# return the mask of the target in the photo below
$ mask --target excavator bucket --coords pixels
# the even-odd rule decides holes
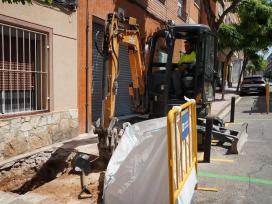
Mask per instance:
[[[212,131],[212,135],[213,139],[218,140],[218,145],[225,145],[225,143],[229,144],[227,145],[228,149],[227,154],[239,154],[241,151],[248,138],[247,129],[248,124],[247,123],[239,124],[232,123],[228,123],[227,127],[222,127],[218,122],[214,123]],[[206,127],[206,119],[198,119],[198,123],[197,130],[198,128],[198,133],[202,135],[205,135]]]
[[[230,123],[229,125],[228,123],[228,128],[230,128],[229,130],[233,131],[231,132],[236,132],[237,136],[236,134],[235,139],[228,150],[227,154],[237,154],[241,153],[241,151],[247,140],[248,136],[247,131],[248,123],[238,124],[234,124]]]

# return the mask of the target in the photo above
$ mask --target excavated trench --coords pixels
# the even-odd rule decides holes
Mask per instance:
[[[43,195],[49,196],[49,198],[59,202],[60,203],[67,203],[78,199],[78,195],[81,190],[80,173],[75,171],[75,161],[78,156],[84,154],[77,151],[74,147],[79,145],[92,144],[97,142],[97,138],[93,140],[89,140],[79,141],[78,144],[72,144],[72,148],[65,148],[61,147],[57,148],[53,148],[10,162],[0,166],[0,191],[11,192],[22,195],[30,193],[37,193]],[[90,167],[90,171],[87,180],[87,186],[91,193],[91,203],[101,203],[102,199],[103,191],[104,177],[107,163],[96,155],[92,155],[88,154]],[[146,120],[147,119],[135,117],[124,120],[133,124],[140,121]],[[118,123],[123,124],[122,119]]]
[[[66,194],[72,188],[74,192],[69,195],[76,198],[71,199],[77,199],[77,193],[79,193],[81,189],[80,180],[80,173],[74,171],[75,160],[79,155],[83,154],[71,149],[66,149],[58,148],[44,151],[0,166],[0,191],[6,191],[21,194],[25,194],[29,192],[35,192],[48,194],[51,192],[55,193],[58,201],[62,202],[61,196],[59,192],[62,187]],[[93,177],[88,184],[93,197],[98,203],[102,196],[104,172],[106,168],[106,164],[98,157],[94,155],[88,155],[91,169],[90,174]],[[65,182],[59,186],[60,181]]]

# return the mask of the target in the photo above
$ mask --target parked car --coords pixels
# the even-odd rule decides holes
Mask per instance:
[[[265,81],[263,77],[261,76],[252,76],[248,77],[245,77],[241,84],[240,89],[240,95],[242,95],[250,93],[254,93],[265,94]]]

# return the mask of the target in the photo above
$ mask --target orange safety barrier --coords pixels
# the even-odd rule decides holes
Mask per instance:
[[[175,204],[178,197],[193,169],[194,166],[197,174],[197,130],[196,125],[197,121],[196,114],[196,104],[194,100],[192,100],[180,106],[174,107],[169,111],[167,119],[168,137],[168,156],[169,178],[169,196],[170,204]]]

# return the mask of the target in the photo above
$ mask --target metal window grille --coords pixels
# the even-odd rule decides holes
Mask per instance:
[[[200,0],[194,0],[195,4],[197,4],[198,7],[200,7]]]
[[[48,110],[48,45],[48,35],[46,34],[17,27],[0,23],[0,98],[0,110],[2,115],[26,112],[41,111]]]

